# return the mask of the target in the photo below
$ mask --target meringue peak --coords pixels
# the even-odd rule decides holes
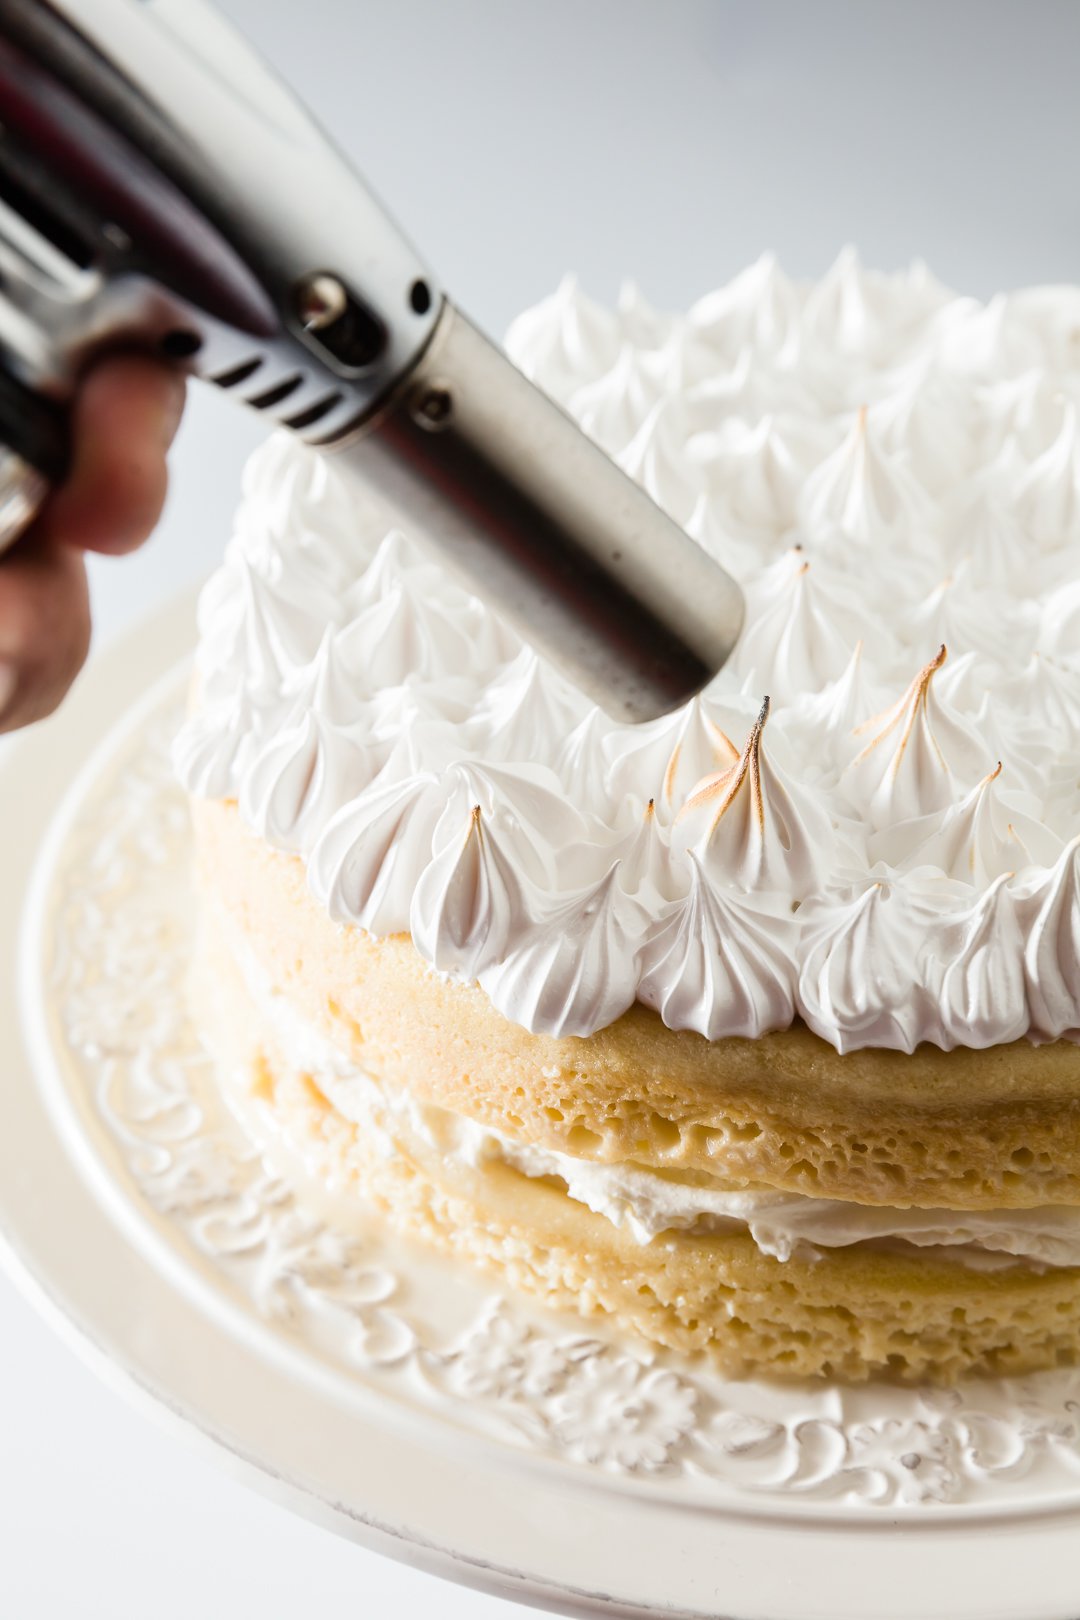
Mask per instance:
[[[761,737],[770,712],[771,698],[766,695],[742,751],[726,769],[707,778],[694,791],[676,817],[676,824],[702,807],[708,806],[710,818],[707,837],[710,838],[744,785],[748,782],[754,817],[763,831],[765,818],[761,787]]]
[[[739,751],[728,736],[706,712],[701,698],[694,698],[684,712],[684,717],[663,773],[660,796],[665,805],[672,808],[683,801],[699,782],[720,767],[728,766],[739,760]]]
[[[731,663],[733,671],[759,690],[766,679],[778,701],[791,700],[805,693],[816,692],[843,672],[858,632],[858,606],[846,597],[841,586],[828,580],[828,566],[810,559],[798,544],[769,567],[747,589],[747,613],[745,626]]]
[[[711,1039],[734,1035],[755,1039],[767,1030],[787,1027],[794,1015],[794,986],[791,959],[791,941],[794,929],[790,911],[769,913],[748,909],[737,895],[712,884],[696,854],[689,852],[690,888],[684,900],[665,915],[644,946],[639,998],[657,1010],[670,1029],[696,1029]]]
[[[856,763],[868,758],[890,735],[897,727],[901,727],[898,748],[898,754],[906,747],[919,719],[925,717],[929,704],[931,683],[935,674],[944,666],[948,656],[947,647],[943,642],[937,653],[923,667],[914,678],[902,698],[884,715],[870,720],[855,728],[859,735],[880,724],[881,728],[860,754]],[[945,763],[931,734],[931,745]]]
[[[833,782],[859,751],[858,734],[867,717],[874,712],[878,700],[876,692],[869,687],[863,654],[864,642],[860,638],[855,644],[842,673],[819,692],[800,702],[796,711],[812,736],[824,736],[828,745],[828,752],[823,760],[818,749],[817,766],[821,779]]]
[[[936,867],[949,876],[984,889],[1000,878],[1030,867],[1054,864],[1062,843],[1037,816],[1038,805],[1025,796],[1004,792],[998,787],[1004,767],[999,761],[968,794],[944,812],[900,823],[870,838],[870,857],[904,870],[924,866]]]
[[[464,832],[436,853],[417,883],[410,911],[410,928],[415,945],[436,968],[473,981],[487,966],[500,960],[516,928],[530,912],[514,863],[501,848],[497,835],[487,826],[481,804],[474,802],[468,813]]]
[[[971,728],[933,694],[934,677],[947,661],[947,647],[942,644],[937,654],[924,665],[892,708],[856,728],[856,736],[874,733],[844,772],[840,781],[857,808],[868,811],[874,829],[949,808],[978,766],[981,743]]]
[[[527,1009],[527,1027],[537,1032],[558,1035],[585,1035],[595,1027],[598,1006],[605,1026],[616,1018],[634,1001],[636,983],[614,969],[628,954],[636,965],[648,918],[640,901],[627,894],[619,880],[619,864],[616,860],[594,884],[557,901],[520,930],[515,947],[479,975],[481,984],[497,1009],[518,1018],[524,1005]]]
[[[800,522],[811,537],[829,538],[837,532],[849,540],[868,542],[883,535],[907,531],[922,514],[924,495],[896,457],[890,455],[879,442],[868,420],[868,406],[861,404],[846,438],[806,481],[800,503]]]
[[[667,838],[657,819],[654,800],[650,799],[637,823],[618,847],[619,879],[626,891],[648,904],[651,910],[663,910],[664,905],[677,897],[680,891],[678,876],[671,863]]]
[[[554,294],[517,318],[506,333],[506,352],[524,373],[557,399],[565,400],[575,389],[611,369],[620,345],[619,319],[583,293],[575,275],[565,276]]]
[[[761,742],[770,711],[770,698],[765,697],[739,759],[701,783],[678,813],[673,830],[673,849],[696,855],[711,876],[743,889],[784,890],[797,902],[816,886],[835,846],[834,828],[823,806],[794,787],[767,756]]]

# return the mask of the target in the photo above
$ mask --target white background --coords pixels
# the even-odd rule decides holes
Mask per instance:
[[[611,301],[626,274],[658,305],[683,306],[771,246],[791,274],[820,276],[844,242],[855,241],[869,265],[895,269],[918,255],[958,290],[985,296],[1001,287],[1080,276],[1080,10],[1067,0],[917,0],[800,4],[669,0],[227,0],[224,8],[291,79],[404,224],[459,303],[497,335],[517,310],[548,292],[571,267],[594,295]],[[260,1500],[191,1456],[96,1382],[0,1279],[0,1613],[24,1620],[171,1620],[423,1615],[479,1620],[521,1613],[511,1605],[440,1583],[360,1551]],[[93,568],[98,637],[107,638],[212,566],[227,534],[242,459],[262,430],[225,402],[196,387],[174,455],[174,486],[162,528],[142,556]]]

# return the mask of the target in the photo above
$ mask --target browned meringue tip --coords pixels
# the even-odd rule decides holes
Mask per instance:
[[[716,803],[715,813],[709,827],[710,837],[749,775],[756,819],[764,824],[764,803],[760,781],[760,758],[761,736],[770,713],[771,699],[766,695],[756,718],[749,732],[741,756],[724,770],[705,778],[687,799],[675,817],[677,822],[692,810],[706,804]]]
[[[673,799],[675,779],[681,754],[681,742],[677,742],[672,750],[665,772],[662,787],[663,798],[670,803]]]
[[[714,760],[721,771],[729,768],[739,760],[740,752],[724,731],[709,717],[705,716],[714,755]],[[674,800],[675,780],[682,753],[682,740],[675,744],[665,770],[661,791],[663,799],[670,805]]]
[[[717,753],[727,755],[729,765],[735,763],[740,757],[740,751],[729,736],[718,727],[715,727],[720,744]]]
[[[858,756],[859,760],[866,758],[890,731],[903,713],[909,712],[909,719],[904,736],[905,742],[920,706],[926,703],[932,678],[948,658],[947,647],[943,642],[938,652],[917,674],[897,702],[853,728],[852,735],[859,736],[878,726],[881,730]]]
[[[710,837],[741,788],[748,774],[748,761],[745,757],[724,771],[706,778],[684,803],[675,818],[677,823],[698,808],[715,802],[715,811],[707,831]]]

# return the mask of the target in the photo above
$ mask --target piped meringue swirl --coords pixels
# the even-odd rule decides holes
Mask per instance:
[[[312,891],[336,921],[382,935],[406,931],[436,971],[480,984],[502,1014],[536,1032],[587,1036],[640,999],[673,1028],[752,1038],[801,1018],[835,1048],[973,1045],[1080,1035],[1080,482],[1080,289],[1030,289],[982,303],[953,296],[920,266],[895,276],[866,272],[849,249],[816,287],[794,282],[768,257],[682,316],[655,310],[632,288],[609,311],[590,301],[572,280],[514,325],[507,343],[516,362],[562,403],[687,530],[742,580],[750,610],[731,664],[685,709],[640,729],[616,724],[593,707],[326,459],[281,434],[251,457],[232,539],[200,602],[198,703],[176,743],[176,768],[191,793],[234,800],[253,831],[304,861]]]

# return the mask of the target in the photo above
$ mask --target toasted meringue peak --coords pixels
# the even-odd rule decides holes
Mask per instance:
[[[725,768],[739,759],[739,751],[728,736],[707,712],[704,699],[697,697],[675,719],[675,726],[669,717],[657,723],[661,747],[667,754],[666,762],[656,777],[650,771],[649,782],[657,787],[650,795],[659,810],[675,812],[699,783],[718,769]]]
[[[771,709],[771,698],[765,696],[741,754],[737,754],[726,768],[707,777],[695,788],[676,818],[678,822],[702,807],[707,807],[707,836],[711,837],[721,819],[746,783],[750,784],[754,818],[761,823],[764,818],[760,784],[761,737]]]
[[[842,784],[855,807],[866,810],[875,829],[949,808],[977,769],[979,739],[933,695],[933,678],[946,662],[947,650],[943,644],[936,655],[924,666],[892,709],[859,727],[856,734],[867,741],[843,774]]]
[[[750,611],[736,655],[702,695],[676,713],[640,728],[612,723],[465,589],[429,548],[338,472],[339,463],[277,433],[250,459],[226,558],[199,603],[198,699],[174,749],[178,771],[191,792],[235,801],[252,829],[305,862],[311,889],[338,922],[382,934],[406,930],[439,972],[478,979],[506,1016],[529,1027],[588,1034],[641,995],[670,1023],[716,1038],[783,1027],[797,1010],[834,1046],[982,1045],[1080,1032],[1075,833],[1080,823],[1080,290],[1042,287],[981,302],[952,296],[919,265],[895,275],[869,271],[847,250],[815,287],[790,280],[768,256],[682,317],[655,310],[631,287],[612,311],[590,300],[572,278],[512,329],[512,353],[744,586]],[[910,672],[940,644],[948,646],[909,683]],[[761,694],[773,696],[766,737]]]
[[[869,856],[896,868],[935,867],[949,876],[985,889],[1000,877],[1031,867],[1053,865],[1061,851],[1061,840],[1038,818],[1039,804],[1029,796],[1001,790],[1002,766],[1000,762],[963,799],[948,808],[943,817],[935,814],[896,824],[870,837]]]
[[[825,809],[791,785],[766,754],[761,741],[770,710],[770,699],[766,696],[739,759],[699,784],[678,814],[673,831],[673,849],[694,854],[712,878],[746,890],[763,889],[784,891],[797,901],[816,886],[829,861],[834,842],[832,826]]]

